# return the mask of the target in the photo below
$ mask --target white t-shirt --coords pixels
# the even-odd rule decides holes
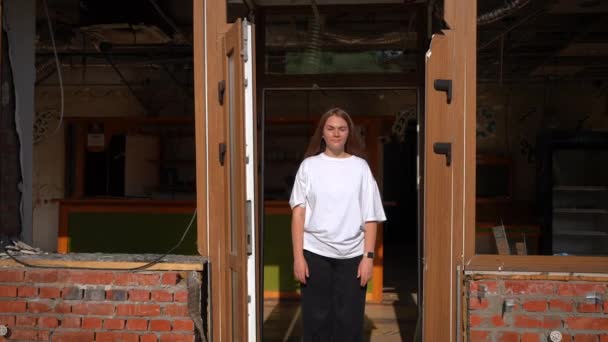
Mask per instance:
[[[365,222],[386,220],[377,184],[366,161],[359,157],[353,155],[346,158],[335,158],[322,153],[305,159],[301,164],[297,173],[290,199],[290,205],[292,209],[297,206],[304,206],[305,210],[304,237],[303,245],[304,249],[323,256],[342,259],[353,257],[364,254],[364,236]]]

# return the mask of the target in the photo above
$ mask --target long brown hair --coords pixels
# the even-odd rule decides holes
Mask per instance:
[[[325,151],[326,144],[322,136],[324,127],[329,117],[336,116],[344,119],[347,123],[349,132],[345,146],[345,152],[365,159],[365,156],[363,144],[361,136],[359,132],[354,126],[353,122],[349,114],[341,108],[333,108],[324,113],[321,117],[304,155],[304,158],[320,154]]]

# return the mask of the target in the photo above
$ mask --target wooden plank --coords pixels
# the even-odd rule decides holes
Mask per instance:
[[[143,266],[155,260],[161,256],[156,254],[121,254],[77,253],[71,253],[67,255],[57,254],[37,254],[33,255],[25,254],[20,254],[16,255],[21,262],[25,263],[45,267],[82,268],[107,269],[125,270],[131,268]],[[162,259],[146,270],[203,270],[205,264],[208,259],[198,256],[168,255],[164,255]],[[28,267],[12,259],[4,259],[0,261],[0,267]]]
[[[224,115],[223,110],[218,101],[218,83],[224,78],[222,36],[226,32],[228,25],[226,21],[227,16],[226,1],[218,0],[196,0],[204,2],[205,31],[206,75],[206,82],[209,86],[205,91],[207,99],[207,133],[206,146],[210,153],[207,157],[207,194],[209,257],[211,269],[210,275],[211,281],[211,300],[213,304],[211,308],[210,325],[212,333],[211,340],[216,341],[228,340],[225,327],[229,322],[223,322],[223,316],[225,309],[223,298],[227,289],[222,287],[223,283],[222,279],[223,275],[222,266],[225,262],[222,257],[222,252],[225,248],[225,242],[222,236],[226,226],[225,217],[225,178],[223,169],[218,160],[218,147],[220,143],[225,141],[224,132]]]
[[[462,121],[464,125],[461,130],[462,138],[464,145],[463,155],[465,156],[461,177],[462,181],[463,206],[462,210],[464,215],[462,222],[464,222],[464,247],[463,251],[465,263],[475,252],[474,240],[475,242],[476,206],[476,165],[477,143],[476,137],[477,113],[477,72],[476,68],[477,58],[477,28],[476,24],[477,12],[477,0],[467,1],[461,9],[462,31],[459,41],[459,45],[464,52],[459,62],[464,80],[463,85],[465,101],[462,106],[464,115]]]
[[[434,79],[451,79],[451,41],[453,34],[449,31],[442,35],[436,34],[432,39],[426,63],[426,90],[424,148],[424,202],[423,206],[424,238],[423,299],[423,336],[425,341],[454,341],[452,322],[453,302],[452,294],[454,287],[452,264],[452,170],[453,166],[447,166],[446,156],[435,154],[433,150],[433,144],[439,142],[453,142],[451,113],[448,108],[445,93],[433,89]]]
[[[475,232],[475,212],[476,132],[476,86],[477,82],[476,69],[476,32],[477,0],[462,2],[454,0],[446,0],[444,7],[444,18],[452,36],[450,42],[451,76],[453,88],[453,96],[450,108],[450,117],[454,119],[452,123],[453,145],[453,196],[452,207],[453,213],[451,225],[452,253],[449,270],[445,270],[452,276],[450,287],[451,292],[449,325],[451,336],[458,341],[463,340],[466,329],[465,320],[456,318],[463,312],[457,312],[458,305],[465,303],[464,287],[456,282],[463,280],[461,276],[464,269],[465,252],[474,250]],[[461,292],[456,292],[459,287]],[[456,277],[452,275],[459,273]]]
[[[236,23],[232,24],[224,36],[224,64],[226,79],[226,92],[224,109],[225,131],[227,150],[224,170],[226,179],[225,188],[226,226],[224,230],[224,238],[227,243],[225,252],[227,263],[225,269],[225,288],[231,289],[226,297],[226,322],[231,322],[225,326],[230,340],[235,341],[246,340],[248,332],[247,309],[247,235],[245,219],[246,188],[245,165],[246,156],[245,149],[245,133],[244,62],[241,52],[243,48],[242,44],[243,30],[242,23],[239,18]]]
[[[205,63],[205,17],[204,0],[193,0],[193,36],[194,90],[195,128],[195,133],[196,187],[197,229],[197,247],[200,255],[209,255],[209,243],[207,221],[208,214],[207,191],[207,145],[206,136],[207,123],[206,116],[207,114],[206,103],[207,98],[205,80],[206,76]]]
[[[476,191],[476,161],[477,147],[476,143],[477,99],[477,0],[470,0],[456,6],[459,11],[458,15],[461,21],[456,29],[458,37],[455,49],[459,51],[456,63],[464,96],[457,99],[460,106],[456,109],[463,113],[457,140],[462,147],[463,163],[458,169],[456,178],[458,187],[456,191],[460,195],[455,202],[459,214],[455,218],[455,222],[461,225],[458,231],[458,245],[457,256],[460,261],[461,273],[465,265],[466,255],[475,252]],[[466,319],[460,319],[461,325],[457,327],[457,340],[464,340],[466,335]],[[462,293],[456,293],[456,298],[464,304],[466,301],[465,286],[460,286]],[[460,305],[463,311],[453,314],[465,317],[466,305]],[[456,4],[455,0],[449,0],[449,2]]]
[[[148,264],[145,262],[122,262],[100,261],[77,261],[55,260],[24,260],[29,264],[39,267],[84,268],[98,269],[103,270],[107,269],[114,270],[127,270],[136,268]],[[172,263],[161,262],[145,269],[147,271],[204,271],[204,264]],[[27,267],[11,259],[0,260],[0,267]]]
[[[593,276],[582,274],[546,274],[545,272],[534,274],[506,274],[502,272],[489,272],[485,273],[481,273],[467,274],[467,277],[473,280],[483,280],[487,279],[496,280],[502,279],[513,280],[531,280],[554,281],[568,281],[591,282],[608,282],[608,275],[601,275]]]
[[[260,157],[259,149],[262,145],[258,143],[260,138],[258,134],[261,131],[257,124],[261,121],[258,116],[257,103],[257,71],[256,64],[258,60],[258,56],[256,50],[256,43],[257,33],[256,26],[252,24],[251,40],[252,52],[250,57],[252,60],[252,79],[250,83],[252,87],[253,101],[252,107],[253,113],[253,161],[252,159],[254,174],[254,201],[255,205],[254,209],[255,217],[254,225],[253,229],[257,240],[255,243],[256,250],[254,251],[256,263],[255,270],[255,279],[257,292],[254,294],[257,296],[256,301],[256,341],[262,341],[262,335],[263,315],[263,265],[261,261],[263,260],[263,252],[261,246],[263,245],[261,224],[260,209],[263,205],[261,199],[261,178],[264,176],[259,173]]]
[[[466,267],[467,271],[502,271],[525,272],[557,272],[580,273],[591,273],[604,274],[608,273],[608,262],[606,257],[565,256],[553,256],[531,255],[526,256],[514,255],[474,255],[467,263]]]

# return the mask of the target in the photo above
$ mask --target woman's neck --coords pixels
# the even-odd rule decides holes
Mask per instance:
[[[329,156],[331,157],[338,158],[345,158],[350,156],[350,154],[346,153],[344,149],[336,151],[326,147],[324,153]]]

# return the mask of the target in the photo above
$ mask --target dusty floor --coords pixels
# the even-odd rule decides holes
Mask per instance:
[[[415,306],[398,304],[399,303],[391,304],[383,303],[381,304],[368,304],[366,307],[366,313],[364,330],[365,334],[364,341],[384,341],[388,342],[399,341],[412,341],[416,326],[417,310]],[[301,327],[299,305],[298,301],[265,301],[265,310],[263,338],[264,341],[300,341],[301,335]]]
[[[365,335],[363,341],[378,342],[413,341],[416,327],[417,316],[417,307],[415,301],[415,295],[417,283],[415,257],[396,257],[385,258],[385,269],[383,302],[378,304],[367,304],[364,329]],[[264,304],[264,318],[263,341],[300,341],[302,335],[299,304],[298,300],[267,300]]]

